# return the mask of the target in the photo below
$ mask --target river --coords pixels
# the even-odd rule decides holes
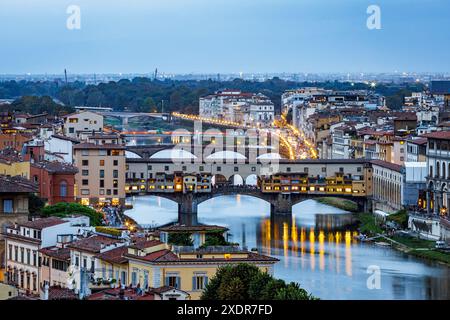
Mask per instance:
[[[275,267],[274,277],[297,282],[310,293],[322,299],[450,299],[450,267],[409,256],[388,247],[383,247],[354,240],[353,235],[357,233],[352,226],[353,215],[336,208],[321,204],[312,200],[305,201],[293,207],[293,216],[271,217],[269,204],[259,199],[238,195],[215,198],[203,203],[199,207],[198,219],[199,223],[223,225],[229,228],[229,241],[237,242],[249,248],[257,248],[262,253],[276,257],[280,260]],[[134,208],[125,212],[138,223],[160,225],[178,220],[176,204],[163,198],[148,196],[131,198]],[[379,287],[375,279],[379,269]]]

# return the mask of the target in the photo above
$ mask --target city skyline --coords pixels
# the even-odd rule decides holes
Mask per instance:
[[[44,0],[38,4],[25,0],[14,1],[6,0],[0,6],[0,28],[9,31],[0,34],[0,41],[10,49],[4,52],[0,69],[2,74],[59,74],[66,68],[73,74],[112,73],[152,73],[157,67],[161,72],[182,74],[223,73],[281,73],[285,72],[316,73],[429,72],[444,73],[450,71],[450,62],[445,57],[450,45],[443,40],[450,37],[447,13],[450,4],[442,1],[384,1],[351,1],[339,2],[326,0],[316,1],[247,1],[241,4],[234,0],[209,2],[204,0],[178,1],[132,1],[131,5],[96,1],[64,1]],[[381,9],[381,30],[369,30],[366,24],[368,17],[367,8],[375,3]],[[70,15],[66,11],[72,4],[80,7],[80,29],[68,30],[66,23]],[[441,50],[430,50],[437,45]]]

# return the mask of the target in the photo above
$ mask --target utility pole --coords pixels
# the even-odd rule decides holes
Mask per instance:
[[[67,77],[67,73],[66,69],[64,69],[65,79],[65,84],[67,85],[68,82]]]

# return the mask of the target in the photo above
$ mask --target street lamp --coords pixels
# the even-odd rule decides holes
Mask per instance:
[[[447,212],[447,209],[444,205],[440,210],[440,214],[441,216],[445,216]]]

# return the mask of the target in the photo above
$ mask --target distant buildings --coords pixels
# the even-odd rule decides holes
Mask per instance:
[[[217,91],[215,94],[201,97],[199,101],[199,113],[201,117],[210,118],[214,118],[223,120],[236,122],[248,125],[268,126],[274,121],[274,105],[267,96],[260,93],[256,94],[244,92],[237,90],[225,90],[221,91]]]

